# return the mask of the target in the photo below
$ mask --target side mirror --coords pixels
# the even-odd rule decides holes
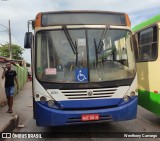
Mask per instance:
[[[32,45],[33,36],[32,32],[27,32],[25,33],[24,44],[24,48],[27,48],[25,49],[30,48],[32,47]]]

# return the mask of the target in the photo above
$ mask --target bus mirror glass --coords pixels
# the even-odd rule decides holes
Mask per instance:
[[[25,49],[30,48],[32,47],[32,42],[33,36],[32,32],[26,32],[24,40],[24,48],[27,48]]]

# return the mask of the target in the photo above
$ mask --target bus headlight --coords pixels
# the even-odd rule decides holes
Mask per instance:
[[[56,105],[55,104],[53,100],[49,100],[48,102],[48,106],[52,108]]]
[[[123,97],[123,99],[125,102],[129,101],[129,96],[127,95]]]
[[[39,98],[39,94],[36,94],[36,98]]]
[[[40,99],[40,101],[47,101],[47,98],[43,96],[41,96]]]
[[[131,97],[135,96],[136,94],[133,90],[130,94]]]

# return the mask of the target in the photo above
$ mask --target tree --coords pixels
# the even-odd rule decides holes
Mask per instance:
[[[19,60],[23,60],[22,54],[23,54],[24,49],[19,46],[15,44],[12,44],[11,49],[12,55],[12,59]],[[0,47],[0,56],[4,57],[9,58],[9,44],[7,43],[5,44],[1,44]]]

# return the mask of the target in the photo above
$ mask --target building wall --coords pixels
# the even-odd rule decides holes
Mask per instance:
[[[17,77],[19,85],[19,89],[21,89],[26,82],[27,80],[27,68],[25,67],[16,66],[12,65],[12,69],[16,71],[17,73]],[[5,64],[0,62],[0,106],[4,106],[2,105],[6,104],[7,99],[6,98],[4,87],[4,80],[5,82],[4,78],[2,81],[1,75],[2,77],[3,70],[2,66],[5,66]],[[15,86],[16,90],[15,88],[15,93],[14,95],[18,94],[17,86],[16,88]],[[15,85],[16,87],[16,84]]]
[[[0,106],[2,106],[6,104],[6,99],[4,87],[4,80],[2,80],[1,76],[3,72],[2,66],[4,66],[4,64],[2,63],[0,63]]]

